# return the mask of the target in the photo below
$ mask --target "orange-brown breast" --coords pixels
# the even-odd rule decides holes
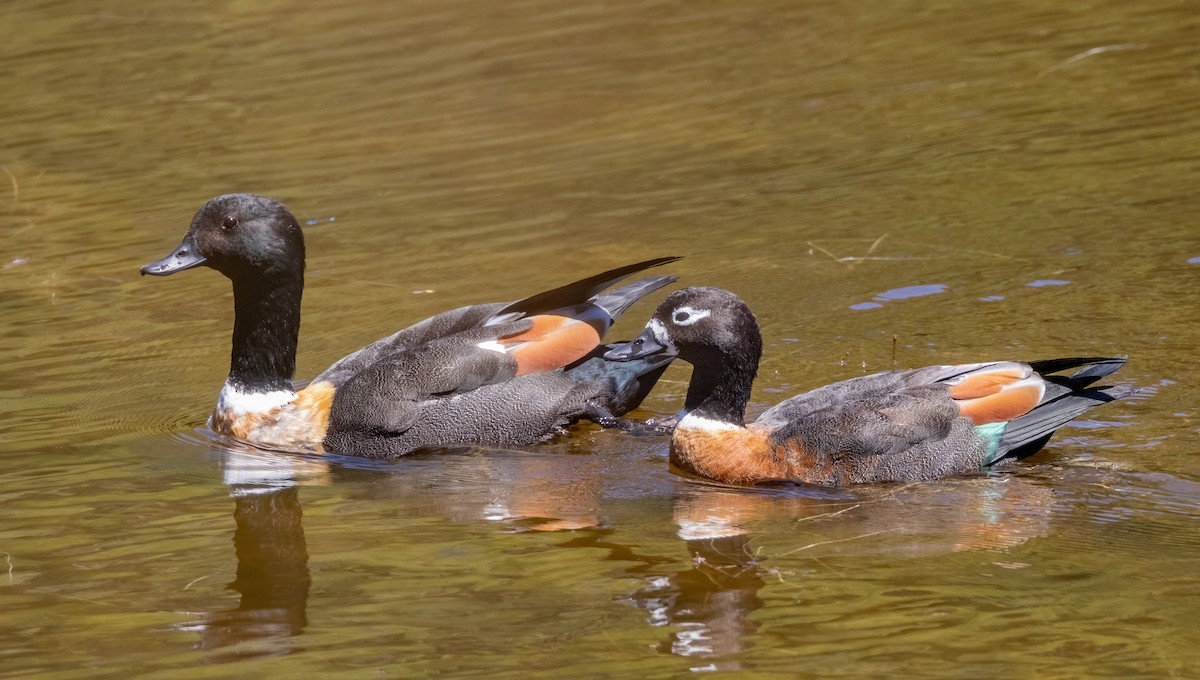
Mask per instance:
[[[327,430],[331,406],[336,388],[332,383],[323,381],[311,384],[299,392],[293,401],[267,411],[236,413],[229,409],[216,409],[213,414],[212,426],[215,431],[257,444],[299,449],[320,450]]]
[[[304,414],[304,418],[309,424],[314,436],[318,441],[323,440],[328,426],[331,408],[336,388],[332,383],[322,381],[311,384],[299,392],[297,399],[293,402],[298,410]]]
[[[696,427],[687,427],[685,422],[675,429],[671,444],[671,462],[679,468],[707,478],[726,483],[741,484],[790,479],[787,459],[770,446],[767,429],[752,425],[748,428],[711,429]]]
[[[749,484],[773,481],[787,481],[816,484],[831,484],[836,480],[848,477],[852,471],[834,468],[838,465],[832,456],[819,457],[807,450],[795,438],[773,443],[770,428],[752,422],[748,427],[724,430],[677,427],[672,439],[671,450],[671,463],[682,469],[717,481],[734,484]]]
[[[281,409],[275,409],[269,412],[254,412],[242,414],[236,414],[230,409],[216,408],[213,413],[212,426],[214,431],[247,441],[255,441],[254,433],[274,418],[274,414]]]

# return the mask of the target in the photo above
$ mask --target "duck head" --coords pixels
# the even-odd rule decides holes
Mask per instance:
[[[203,265],[215,269],[234,281],[259,279],[273,275],[303,273],[305,255],[303,234],[295,218],[282,203],[265,197],[248,194],[228,194],[211,199],[196,213],[180,245],[165,258],[141,267],[141,275],[164,276]]]
[[[743,364],[747,362],[757,365],[762,349],[761,335],[754,317],[748,306],[736,295],[726,290],[708,287],[690,287],[673,293],[662,302],[642,333],[636,338],[607,352],[605,358],[616,360],[630,360],[655,354],[668,354],[700,366],[727,363],[731,360]]]
[[[631,342],[616,347],[605,354],[605,359],[630,360],[655,354],[674,355],[694,366],[683,412],[739,426],[743,425],[744,414],[762,350],[761,334],[755,318],[746,304],[735,294],[721,289],[705,287],[691,287],[673,293],[662,302],[642,333]]]

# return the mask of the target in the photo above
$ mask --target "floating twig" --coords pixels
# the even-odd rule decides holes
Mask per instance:
[[[1127,43],[1123,44],[1113,44],[1096,47],[1076,54],[1059,63],[1045,69],[1038,74],[1039,78],[1053,72],[1059,70],[1090,57],[1108,52],[1141,49],[1145,45],[1133,43]]]
[[[14,205],[19,204],[19,186],[18,181],[14,173],[13,173],[5,166],[0,166],[0,170],[7,174],[11,182],[13,194],[13,201]]]

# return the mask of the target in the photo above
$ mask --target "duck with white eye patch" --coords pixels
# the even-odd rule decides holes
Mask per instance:
[[[264,446],[287,449],[328,450],[349,455],[391,457],[428,447],[460,444],[513,445],[536,443],[581,418],[608,424],[640,403],[672,358],[661,355],[631,364],[603,359],[602,337],[617,317],[636,301],[675,280],[673,276],[649,277],[606,291],[630,275],[680,259],[668,256],[624,266],[510,303],[500,302],[465,306],[433,316],[344,357],[298,391],[293,385],[305,264],[304,236],[296,219],[281,202],[252,194],[229,194],[212,199],[195,214],[180,246],[164,259],[141,267],[142,274],[163,276],[200,266],[215,268],[233,282],[235,313],[230,370],[210,421],[214,431]]]
[[[674,292],[664,300],[637,339],[608,351],[606,359],[641,360],[655,356],[675,356],[693,365],[686,401],[671,438],[670,462],[683,471],[726,483],[794,482],[830,486],[892,481],[917,481],[976,472],[1003,459],[1023,457],[1040,450],[1056,429],[1089,409],[1131,394],[1135,390],[1119,386],[1092,386],[1124,365],[1124,357],[1065,358],[1031,362],[1001,361],[883,372],[835,383],[790,398],[765,411],[756,421],[746,424],[743,417],[762,352],[761,330],[748,306],[735,294],[718,288],[694,287]],[[1067,376],[1054,374],[1078,368]]]

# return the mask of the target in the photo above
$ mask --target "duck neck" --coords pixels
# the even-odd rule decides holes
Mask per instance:
[[[695,362],[684,409],[685,414],[744,428],[744,415],[757,369],[757,358],[723,355],[710,361]]]
[[[235,320],[232,341],[231,367],[227,383],[242,391],[251,393],[293,390],[292,379],[294,374],[300,322],[300,310],[303,285],[303,271],[289,274],[278,274],[242,282],[234,281]]]

